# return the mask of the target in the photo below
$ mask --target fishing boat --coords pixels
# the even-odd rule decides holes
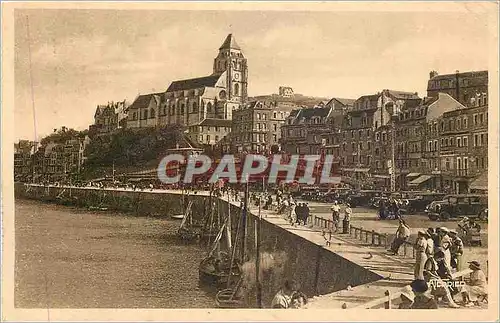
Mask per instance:
[[[199,267],[199,277],[201,282],[218,287],[226,285],[231,281],[235,282],[238,281],[241,276],[241,266],[238,260],[233,258],[230,254],[219,250],[220,241],[226,226],[224,223],[215,240],[213,247],[206,258],[201,261]]]
[[[231,218],[230,214],[228,214],[224,222],[218,231],[217,235],[214,240],[209,253],[207,257],[200,262],[199,271],[200,281],[204,283],[219,287],[224,286],[228,288],[234,283],[240,279],[242,273],[240,261],[236,257],[236,240],[234,246],[232,245]],[[221,251],[220,248],[221,240],[225,232],[226,233],[227,245],[227,249],[230,252]],[[216,207],[217,213],[217,217],[220,218],[219,214],[219,206],[220,200],[217,199]],[[238,238],[238,231],[236,236]]]
[[[184,215],[183,213],[182,221],[179,227],[177,234],[180,239],[186,241],[191,241],[200,238],[203,231],[203,225],[193,220],[192,207],[193,202],[191,200],[187,205]]]
[[[227,288],[219,291],[216,295],[216,303],[217,307],[222,308],[244,308],[244,299],[239,292],[242,281],[242,279],[240,279],[234,288]]]

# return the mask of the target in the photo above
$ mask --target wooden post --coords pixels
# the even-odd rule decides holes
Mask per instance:
[[[387,234],[384,234],[384,246],[387,250],[388,244],[388,238]]]
[[[403,254],[405,258],[407,255],[407,244],[406,241],[403,245]]]
[[[362,242],[363,227],[360,227],[360,231],[359,238]]]
[[[387,301],[385,303],[385,309],[391,309],[392,305],[391,296],[391,294],[389,290],[386,290],[385,293],[386,298],[387,296]]]
[[[372,234],[371,245],[375,245],[375,232],[376,231],[372,230]]]

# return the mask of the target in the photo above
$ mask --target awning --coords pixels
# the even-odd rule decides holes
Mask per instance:
[[[472,190],[488,190],[488,174],[489,173],[485,172],[479,176],[474,180],[472,182],[469,188]]]
[[[425,182],[433,177],[432,175],[422,175],[408,183],[408,185],[419,185]]]
[[[407,179],[409,177],[416,177],[422,175],[419,173],[410,173],[406,175]]]
[[[390,175],[379,175],[375,174],[371,176],[375,178],[386,179],[390,179]]]

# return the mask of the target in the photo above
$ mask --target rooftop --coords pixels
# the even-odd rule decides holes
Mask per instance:
[[[216,84],[220,77],[220,74],[215,74],[215,75],[183,80],[173,81],[168,88],[167,92],[179,91],[199,88],[210,87],[215,87]]]

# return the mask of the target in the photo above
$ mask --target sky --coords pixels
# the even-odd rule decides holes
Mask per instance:
[[[132,102],[138,94],[163,91],[175,80],[211,75],[213,60],[228,33],[232,33],[248,61],[249,75],[248,91],[250,96],[276,93],[280,85],[291,86],[295,92],[311,96],[353,98],[387,89],[418,92],[420,96],[425,96],[429,72],[434,69],[441,74],[488,69],[488,32],[487,19],[479,14],[435,12],[317,12],[239,11],[105,10],[48,10],[33,9],[15,11],[15,138],[34,139],[35,135],[33,120],[32,95],[35,103],[36,137],[40,138],[62,126],[83,130],[93,123],[95,108],[99,104],[126,99]],[[31,69],[29,57],[31,49]]]

